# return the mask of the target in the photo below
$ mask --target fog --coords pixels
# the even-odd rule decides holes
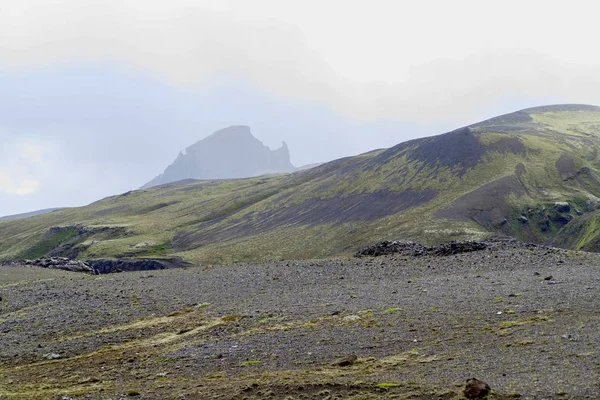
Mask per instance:
[[[227,125],[250,125],[255,136],[273,149],[286,140],[295,166],[320,162],[390,146],[412,138],[436,134],[503,113],[538,105],[556,103],[600,104],[600,57],[594,50],[598,29],[591,19],[593,2],[575,2],[566,10],[558,3],[533,1],[521,6],[518,2],[485,3],[458,0],[449,10],[443,1],[407,6],[391,1],[357,2],[290,2],[136,1],[110,2],[89,0],[0,2],[0,216],[50,207],[81,205],[140,186],[164,170],[181,150]]]

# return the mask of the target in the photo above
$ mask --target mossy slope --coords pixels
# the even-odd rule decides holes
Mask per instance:
[[[384,239],[415,240],[431,244],[452,239],[473,239],[496,233],[508,234],[528,241],[557,243],[572,248],[595,248],[598,200],[600,196],[600,108],[580,105],[562,105],[529,109],[495,118],[441,135],[402,143],[394,147],[334,161],[303,172],[238,180],[212,181],[190,181],[114,196],[81,208],[63,210],[25,220],[0,222],[0,258],[7,259],[57,251],[48,247],[48,232],[53,227],[85,227],[86,234],[65,238],[69,254],[82,258],[99,257],[179,255],[191,261],[208,263],[266,259],[323,257],[347,254],[365,244]]]

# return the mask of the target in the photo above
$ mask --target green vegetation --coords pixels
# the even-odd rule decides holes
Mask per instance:
[[[261,364],[261,361],[259,360],[248,360],[246,361],[241,363],[240,366],[240,367],[244,367],[257,365]]]
[[[22,258],[29,259],[33,259],[41,257],[49,253],[56,248],[74,239],[78,234],[77,228],[71,227],[61,229],[57,229],[50,231],[35,245],[29,248],[20,255]]]
[[[381,382],[383,383],[379,383],[376,385],[378,388],[387,389],[401,386],[401,385],[397,383],[385,382]]]
[[[568,248],[592,250],[600,249],[600,108],[576,106],[557,106],[523,111],[480,123],[448,134],[408,142],[394,147],[334,161],[300,173],[265,176],[249,179],[189,182],[130,192],[101,200],[86,207],[67,209],[22,220],[0,222],[0,260],[38,257],[49,254],[75,256],[79,258],[180,256],[194,263],[213,264],[255,260],[298,259],[345,256],[364,246],[378,241],[394,239],[418,241],[430,245],[451,240],[473,240],[497,233],[511,235],[525,241],[554,243]],[[568,203],[568,209],[557,209],[556,203]]]

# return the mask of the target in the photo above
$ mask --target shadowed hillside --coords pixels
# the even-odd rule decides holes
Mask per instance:
[[[453,239],[473,239],[500,233],[539,243],[555,243],[572,248],[595,249],[600,191],[600,108],[582,105],[560,105],[529,109],[498,117],[438,136],[409,141],[390,148],[334,161],[297,173],[236,180],[186,181],[111,197],[82,208],[64,210],[20,221],[0,222],[0,256],[5,259],[30,257],[45,254],[68,255],[83,258],[120,256],[149,257],[175,254],[195,262],[226,262],[240,260],[323,257],[347,254],[366,244],[386,239],[414,240],[432,244]]]

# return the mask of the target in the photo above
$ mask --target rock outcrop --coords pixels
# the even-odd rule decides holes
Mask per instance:
[[[293,172],[296,168],[291,164],[289,150],[285,142],[282,143],[282,147],[276,150],[272,150],[253,136],[249,126],[232,126],[216,132],[181,152],[173,163],[160,175],[143,186],[142,189],[188,179],[223,179],[244,178],[271,173]]]
[[[26,260],[21,263],[27,265],[53,269],[59,269],[74,272],[81,272],[93,274],[95,273],[94,269],[85,262],[80,260],[76,260],[62,257],[53,257],[49,258],[42,258],[34,260]]]

